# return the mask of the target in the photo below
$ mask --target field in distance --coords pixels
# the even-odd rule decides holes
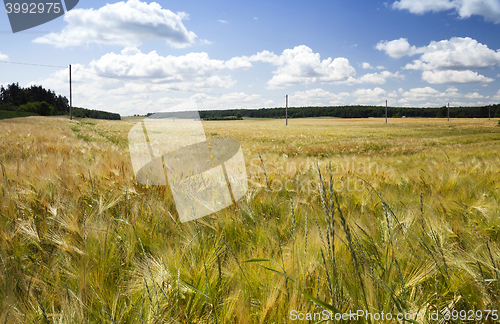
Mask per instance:
[[[35,117],[0,120],[0,323],[248,323],[290,322],[294,314],[317,314],[316,322],[338,313],[364,312],[405,315],[419,323],[433,323],[432,314],[455,316],[455,320],[496,321],[494,315],[500,306],[500,155],[500,128],[496,119],[390,119],[387,125],[384,119],[307,119],[274,120],[203,121],[207,138],[232,138],[240,141],[245,158],[249,189],[237,204],[195,221],[180,224],[171,192],[165,187],[139,185],[134,178],[128,148],[128,132],[141,118],[125,118],[121,121]],[[360,317],[358,323],[377,323],[376,318]]]

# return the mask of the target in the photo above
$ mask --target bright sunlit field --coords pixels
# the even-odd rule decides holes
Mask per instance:
[[[237,204],[195,221],[180,224],[171,192],[164,187],[140,185],[135,179],[128,149],[128,132],[141,118],[132,118],[119,121],[41,117],[28,117],[0,121],[0,323],[290,323],[294,314],[365,312],[403,314],[419,323],[438,323],[429,317],[438,311],[440,318],[455,311],[456,323],[468,320],[496,323],[492,312],[486,321],[486,310],[500,310],[500,128],[496,119],[390,119],[386,125],[384,119],[291,119],[287,127],[284,120],[203,121],[207,138],[233,138],[240,142],[245,158],[249,189]],[[343,322],[376,323],[383,321],[365,317]],[[311,322],[319,322],[325,318],[316,317]]]

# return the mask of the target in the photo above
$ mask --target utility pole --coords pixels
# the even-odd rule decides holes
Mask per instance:
[[[288,107],[288,95],[286,95],[286,125],[288,125],[288,117],[287,113]]]
[[[489,106],[489,120],[491,120],[491,103]]]
[[[449,111],[450,113],[449,102],[448,104],[448,122],[449,120]]]
[[[385,112],[386,113],[385,116],[386,114],[385,118],[386,116],[385,122],[387,125],[388,112],[387,103],[387,99],[386,102],[386,107]]]
[[[72,89],[71,72],[71,63],[69,66],[69,81],[70,97],[70,120],[72,120]]]

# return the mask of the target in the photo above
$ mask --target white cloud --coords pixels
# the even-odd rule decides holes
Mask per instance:
[[[196,94],[190,97],[190,100],[195,100],[197,104],[199,110],[215,110],[219,109],[244,108],[269,107],[273,107],[277,105],[273,100],[267,100],[262,98],[261,95],[255,94],[247,94],[243,92],[232,92],[232,93],[221,95],[223,96],[214,96],[203,93]]]
[[[423,70],[422,79],[432,84],[452,83],[490,82],[494,80],[471,70],[495,66],[500,64],[500,50],[496,51],[470,37],[454,37],[448,40],[432,41],[429,45],[421,47],[411,46],[405,38],[401,38],[397,40],[379,42],[375,48],[386,51],[389,56],[396,58],[406,55],[410,56],[412,55],[421,54],[419,58],[408,64],[403,69]]]
[[[455,1],[445,0],[401,0],[393,3],[392,7],[395,9],[406,10],[410,11],[411,13],[418,14],[422,14],[428,12],[435,12],[453,9],[457,7],[456,6]]]
[[[228,21],[220,19],[217,21],[223,24],[227,24],[228,22]]]
[[[369,64],[371,63],[363,62],[362,64],[362,68],[365,69],[373,69],[373,67]]]
[[[461,83],[490,82],[494,81],[494,79],[486,77],[470,70],[462,71],[444,70],[446,71],[423,71],[422,75],[422,79],[427,82],[432,84],[455,83]]]
[[[193,100],[197,102],[198,109],[205,110],[239,108],[273,107],[278,105],[272,100],[262,98],[260,94],[247,94],[243,92],[234,92],[219,95],[211,93],[212,88],[227,88],[235,83],[230,77],[215,75],[210,75],[210,69],[206,70],[209,75],[196,74],[192,76],[180,74],[176,78],[172,76],[173,81],[161,83],[155,79],[148,80],[140,71],[140,67],[134,72],[127,73],[127,64],[123,62],[123,71],[118,71],[118,75],[124,74],[129,79],[138,74],[137,81],[131,81],[113,78],[104,78],[97,74],[95,65],[84,66],[79,64],[72,65],[73,73],[73,102],[75,106],[111,111],[126,115],[159,111],[174,105]],[[29,84],[42,84],[58,93],[67,94],[67,69],[56,72],[45,80],[32,82]],[[227,69],[223,63],[211,62],[216,65],[215,72],[219,68]],[[164,72],[148,71],[162,76]],[[151,58],[144,57],[142,58],[151,61]]]
[[[465,95],[466,98],[471,99],[479,99],[484,98],[484,96],[479,94],[478,92],[473,92],[475,93],[470,93]]]
[[[461,95],[456,87],[452,86],[447,88],[445,93],[446,93],[447,96],[456,97],[460,97]]]
[[[86,65],[76,64],[72,65],[73,92],[75,105],[97,109],[111,110],[123,113],[127,112],[134,113],[132,109],[136,104],[136,112],[140,110],[153,111],[158,105],[155,100],[167,92],[174,103],[189,95],[198,92],[206,93],[218,89],[229,89],[237,82],[227,73],[232,70],[246,67],[244,59],[242,64],[237,57],[227,61],[213,59],[206,53],[191,53],[179,56],[161,56],[155,50],[145,54],[135,47],[127,47],[119,53],[108,53]],[[41,84],[62,94],[67,93],[67,68],[52,74],[49,78],[32,82],[32,84]],[[245,99],[240,96],[238,101],[252,106],[256,99],[252,97]],[[205,104],[213,103],[219,106],[225,104],[219,99],[209,99]],[[231,105],[228,97],[221,96],[227,99],[226,108]],[[260,99],[259,103],[265,104],[269,101]],[[213,109],[207,105],[206,109]],[[233,94],[232,99],[237,100]]]
[[[407,91],[401,89],[389,91],[380,87],[371,88],[362,88],[354,90],[350,92],[333,93],[320,88],[313,89],[305,91],[298,91],[289,97],[289,101],[292,106],[311,106],[344,105],[356,104],[365,105],[385,105],[385,100],[388,100],[389,105],[396,106],[419,107],[439,107],[449,103],[456,106],[479,105],[478,99],[489,98],[477,92],[465,94],[460,93],[456,87],[452,86],[441,92],[434,88],[430,87],[413,88]],[[493,100],[500,100],[500,89]],[[467,100],[459,101],[460,98]]]
[[[446,100],[442,98],[443,94],[435,89],[428,87],[423,88],[414,88],[401,94],[402,98],[398,100],[398,104],[404,106],[442,106],[440,103]]]
[[[387,95],[387,91],[379,87],[372,89],[358,89],[353,92],[352,96],[357,98],[355,101],[356,103],[366,105],[379,105],[385,102]]]
[[[349,78],[345,83],[350,85],[355,84],[367,83],[372,84],[385,84],[387,80],[387,79],[392,78],[401,79],[405,78],[397,72],[396,73],[392,73],[388,71],[383,71],[379,73],[369,73],[364,75],[359,78]]]
[[[347,92],[333,93],[320,88],[313,89],[305,91],[296,91],[290,98],[290,103],[294,106],[313,106],[336,105],[348,105],[352,104],[371,105],[380,105],[385,104],[385,100],[389,98],[391,102],[395,103],[395,99],[390,99],[398,97],[398,95],[396,91],[389,92],[379,87],[372,89],[365,89],[363,88],[354,90],[349,93]]]
[[[429,100],[431,98],[442,96],[442,93],[435,89],[430,87],[425,87],[423,88],[414,88],[404,92],[400,95],[404,98],[398,101],[401,103],[405,103],[423,101]]]
[[[64,20],[69,24],[59,33],[51,33],[35,39],[34,42],[48,44],[58,47],[80,46],[94,43],[108,45],[133,46],[139,45],[144,41],[149,41],[161,39],[173,48],[183,48],[192,45],[197,37],[195,33],[187,30],[181,20],[188,19],[188,15],[183,12],[174,13],[170,10],[162,9],[160,4],[153,2],[149,4],[138,0],[129,0],[125,2],[119,2],[112,4],[108,4],[98,9],[73,9],[64,15]]]
[[[251,68],[252,66],[251,62],[245,57],[234,57],[229,60],[225,62],[225,66],[230,69],[233,70],[242,68],[245,69]]]
[[[263,99],[259,94],[247,94],[243,92],[234,92],[218,96],[203,93],[199,93],[186,97],[165,96],[155,100],[149,100],[141,99],[122,101],[117,105],[116,110],[124,115],[131,115],[137,113],[144,114],[150,112],[163,111],[171,107],[190,101],[195,101],[198,110],[242,109],[246,108],[267,107],[273,107],[278,105],[274,101]]]
[[[381,41],[376,45],[376,49],[387,52],[386,53],[390,56],[394,58],[399,58],[408,55],[410,56],[415,54],[417,52],[417,48],[415,46],[411,46],[406,38],[400,38],[400,39],[389,41]]]
[[[467,37],[454,37],[449,40],[433,41],[427,46],[419,48],[416,52],[423,53],[420,58],[405,66],[406,69],[434,70],[435,69],[453,69],[458,70],[483,68],[500,64],[500,50],[495,51],[487,46],[478,42],[474,39]]]
[[[291,95],[289,99],[292,106],[313,106],[334,105],[338,105],[343,103],[345,98],[349,97],[349,93],[344,92],[337,94],[332,93],[319,88],[303,91],[298,91]]]
[[[4,54],[1,52],[0,53],[0,60],[3,61],[8,61],[9,59],[8,55]]]
[[[258,61],[267,62],[277,66],[277,70],[273,71],[274,76],[268,82],[269,88],[278,88],[289,85],[297,84],[325,83],[346,81],[350,77],[354,76],[356,73],[355,69],[351,66],[348,59],[341,57],[333,59],[330,57],[321,61],[320,53],[315,53],[308,47],[304,45],[300,45],[290,49],[285,49],[281,55],[276,55],[272,52],[266,51],[261,52],[248,58],[251,61]]]
[[[465,97],[469,99],[474,99],[479,93],[464,95],[459,92],[457,88],[452,86],[447,88],[443,93],[431,87],[412,88],[408,92],[401,89],[399,91],[402,98],[397,102],[401,105],[406,106],[428,106],[426,107],[435,106],[442,106],[449,102],[454,105],[459,105],[455,98],[461,98]],[[461,105],[466,105],[471,103],[461,103]]]
[[[247,59],[251,61],[257,61],[269,63],[276,65],[282,64],[280,56],[266,50],[263,51],[258,53],[254,55]]]
[[[226,61],[211,59],[206,52],[196,53],[189,53],[185,55],[177,56],[161,56],[155,50],[148,53],[143,53],[135,47],[129,47],[122,50],[120,54],[111,53],[107,53],[97,60],[90,61],[88,71],[116,78],[124,78],[141,81],[175,85],[184,88],[193,87],[222,87],[226,88],[235,83],[229,78],[221,77],[215,74],[227,68],[233,69],[244,67],[236,61]]]
[[[485,20],[500,23],[500,2],[496,0],[401,0],[393,3],[392,7],[395,9],[406,10],[415,14],[423,14],[427,12],[436,12],[450,10],[454,9],[461,18],[468,18],[473,15],[478,15],[483,16]]]
[[[498,90],[498,92],[491,98],[494,100],[500,100],[500,90]]]
[[[458,10],[459,14],[462,18],[468,18],[473,15],[478,15],[483,16],[486,20],[495,22],[496,23],[500,23],[500,2],[493,0],[464,0]]]

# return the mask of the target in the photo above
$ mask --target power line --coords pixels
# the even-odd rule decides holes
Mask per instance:
[[[6,61],[0,60],[0,63],[5,63],[21,65],[35,66],[44,67],[64,68],[68,68],[66,66],[48,65],[42,64],[28,63],[20,62]]]

